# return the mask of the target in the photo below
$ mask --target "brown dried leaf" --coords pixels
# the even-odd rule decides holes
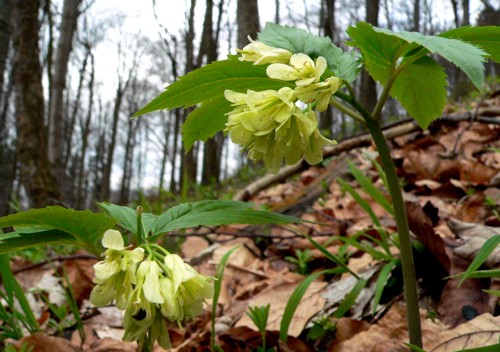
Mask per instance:
[[[77,259],[75,260],[68,260],[64,261],[62,265],[65,271],[68,278],[74,294],[74,296],[77,302],[81,302],[89,297],[92,290],[94,286],[93,280],[94,276],[94,272],[93,265],[99,260],[95,259]]]
[[[424,245],[437,259],[445,269],[445,270],[449,272],[450,266],[450,261],[448,255],[446,254],[444,241],[434,231],[431,219],[423,211],[419,204],[415,203],[406,202],[406,207],[410,229]]]
[[[391,307],[388,313],[376,324],[371,325],[368,330],[357,333],[351,338],[340,343],[331,350],[331,352],[343,352],[364,351],[377,352],[400,351],[408,351],[408,349],[404,344],[408,339],[407,323],[406,318],[405,307],[403,303],[397,303]],[[444,327],[429,320],[424,318],[425,314],[421,309],[420,313],[422,320],[422,333],[424,341],[424,345],[430,341],[434,341],[439,333]]]
[[[462,244],[453,249],[454,254],[471,262],[476,257],[477,253],[489,238],[496,235],[500,235],[500,228],[490,227],[479,224],[462,222],[454,219],[450,219],[449,224],[450,229],[462,240]],[[496,248],[490,255],[485,262],[485,265],[491,268],[496,267],[500,262],[500,248]]]
[[[70,341],[59,337],[49,336],[44,333],[35,333],[31,335],[24,337],[20,340],[14,343],[14,345],[18,350],[25,344],[33,348],[30,352],[61,352],[82,351],[78,347],[73,345]]]
[[[431,352],[453,352],[458,350],[482,347],[496,344],[500,337],[500,317],[494,317],[490,314],[485,313],[468,322],[460,325],[452,330],[446,330],[441,333],[437,341],[429,344],[425,345],[426,349]]]
[[[279,285],[271,286],[267,289],[248,301],[247,307],[254,306],[265,306],[271,302],[267,330],[279,330],[281,321],[285,307],[292,293],[300,282],[301,275],[297,275],[287,274],[288,281],[283,280]],[[289,331],[289,336],[298,336],[302,331],[310,318],[323,308],[325,300],[321,297],[320,292],[327,283],[317,280],[312,282],[302,299],[301,303],[296,311],[291,325]],[[236,323],[235,327],[244,326],[254,328],[254,324],[247,315],[243,315],[240,320]],[[289,281],[291,277],[294,281]]]

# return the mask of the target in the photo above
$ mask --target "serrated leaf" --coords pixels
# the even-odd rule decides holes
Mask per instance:
[[[199,226],[215,226],[233,224],[275,224],[298,223],[303,222],[299,218],[270,212],[253,210],[252,204],[243,202],[235,201],[208,200],[199,202],[182,204],[171,208],[157,218],[154,229],[154,233],[160,234],[175,230]]]
[[[327,60],[329,70],[333,72],[335,76],[345,79],[349,83],[355,80],[358,75],[360,68],[359,60],[354,55],[345,52],[341,49],[333,44],[329,38],[316,36],[309,33],[301,29],[289,26],[282,26],[268,22],[263,30],[258,36],[258,40],[270,46],[287,50],[293,53],[303,53],[313,57],[323,56]]]
[[[130,232],[137,235],[137,212],[132,208],[125,206],[116,205],[111,203],[106,202],[102,202],[97,204],[112,216],[116,220],[118,225]],[[149,213],[142,213],[142,220],[143,230],[146,234],[154,230],[154,224],[159,216]]]
[[[117,222],[104,214],[96,213],[87,210],[83,211],[78,211],[55,206],[38,209],[33,209],[28,211],[10,215],[0,218],[0,228],[5,227],[20,227],[18,232],[21,238],[30,239],[30,247],[45,243],[44,236],[39,235],[45,231],[58,230],[51,233],[52,238],[70,241],[72,244],[80,246],[95,254],[100,254],[100,247],[99,240],[105,231],[112,228]],[[6,248],[12,245],[12,240],[16,241],[17,236],[0,243],[0,251],[2,251],[2,247]]]
[[[447,80],[443,69],[432,58],[425,56],[404,67],[399,74],[393,84],[390,94],[399,101],[402,105],[424,130],[435,119],[440,116],[446,101],[446,90]],[[411,43],[390,31],[380,30],[366,23],[358,23],[356,27],[350,27],[347,32],[353,40],[349,44],[359,48],[365,58],[365,65],[371,76],[382,84],[386,84],[398,59],[418,48],[415,43]]]
[[[464,27],[458,28],[439,34],[438,36],[447,38],[458,39],[469,43],[479,47],[490,55],[491,59],[500,64],[500,26],[479,26],[475,27],[469,26]]]
[[[24,232],[21,230],[0,235],[0,254],[4,254],[13,251],[17,251],[38,246],[58,244],[76,245],[80,245],[80,242],[72,235],[63,231],[55,229],[50,229],[48,230],[28,231]],[[100,252],[95,250],[94,254],[98,254]]]
[[[375,32],[372,26],[367,23],[361,22],[354,26],[349,27],[346,32],[352,39],[348,44],[357,47],[362,53],[365,60],[365,68],[369,71],[373,78],[383,84],[387,82],[391,72],[391,69],[396,62],[399,56],[400,50],[406,44],[404,40],[394,37],[388,36],[384,34]]]
[[[293,87],[293,83],[274,80],[269,78],[266,74],[266,66],[253,65],[251,62],[243,62],[236,59],[230,59],[211,63],[189,73],[167,87],[166,90],[133,115],[136,117],[151,112],[159,110],[181,107],[188,107],[222,97],[226,89],[242,92],[249,90],[261,91],[269,89],[277,90],[285,86]]]
[[[205,141],[209,138],[211,138],[219,131],[223,130],[227,121],[227,117],[225,114],[229,112],[233,109],[230,102],[223,97],[220,97],[207,102],[202,103],[201,106],[190,113],[186,121],[182,126],[183,141],[186,151],[189,151],[196,140]]]
[[[389,36],[396,37],[404,40],[409,43],[415,43],[422,46],[430,52],[438,54],[449,61],[453,63],[466,73],[478,90],[481,90],[484,82],[484,68],[485,56],[489,56],[486,52],[471,44],[461,40],[453,39],[437,36],[428,36],[415,32],[408,32],[404,31],[396,32],[386,29],[372,27],[376,32],[385,34]]]
[[[417,122],[422,129],[426,129],[432,121],[441,116],[444,107],[446,103],[446,97],[447,77],[443,68],[430,57],[424,56],[407,67],[399,74],[394,83],[390,93],[393,97],[397,99],[408,112]]]

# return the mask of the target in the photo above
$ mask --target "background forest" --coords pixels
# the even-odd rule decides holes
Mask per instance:
[[[293,25],[330,38],[338,45],[346,40],[344,30],[348,25],[364,20],[378,26],[396,30],[420,31],[426,34],[434,34],[465,25],[500,25],[500,3],[494,0],[412,0],[318,0],[286,1],[226,0],[154,1],[142,4],[141,15],[126,13],[119,4],[115,9],[102,7],[107,1],[81,0],[2,0],[0,6],[0,163],[0,216],[21,208],[60,204],[78,209],[95,207],[95,200],[110,200],[126,205],[142,196],[168,198],[199,185],[218,185],[237,173],[248,175],[248,163],[221,133],[205,143],[199,143],[188,153],[184,152],[181,137],[181,126],[190,110],[174,110],[156,113],[136,119],[130,118],[137,110],[160,93],[165,86],[188,72],[214,60],[222,59],[248,43],[247,35],[256,38],[265,21]],[[321,120],[321,129],[337,140],[360,132],[338,111],[327,110]],[[453,100],[464,99],[472,89],[463,75],[450,66],[450,95]],[[378,92],[375,84],[366,74],[354,85],[367,106],[374,104]],[[404,118],[403,112],[393,100],[385,107],[384,120],[390,122]],[[499,68],[492,64],[486,69],[493,78]],[[153,21],[140,26],[147,12]],[[170,13],[181,13],[184,18],[174,18]],[[212,192],[205,192],[204,197],[210,197]],[[149,34],[147,28],[155,28]]]

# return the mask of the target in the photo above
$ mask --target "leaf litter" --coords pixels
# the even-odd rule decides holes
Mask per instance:
[[[187,238],[181,250],[185,259],[197,264],[197,270],[206,275],[214,275],[216,266],[226,252],[239,245],[227,264],[215,318],[218,343],[224,351],[251,351],[262,345],[261,335],[245,313],[249,307],[271,304],[266,334],[267,347],[275,346],[281,351],[398,351],[406,349],[407,331],[400,269],[397,264],[390,270],[378,307],[372,307],[378,280],[387,257],[377,257],[377,252],[397,259],[397,247],[389,240],[387,251],[380,246],[381,236],[374,221],[338,180],[352,187],[369,207],[387,233],[395,233],[395,223],[390,214],[361,188],[349,171],[347,160],[351,162],[390,200],[374,165],[377,155],[373,145],[348,150],[279,183],[268,187],[252,195],[250,201],[262,206],[315,222],[286,226],[227,226],[216,228],[187,230],[195,236]],[[458,289],[458,279],[446,277],[465,271],[484,242],[493,235],[500,233],[500,220],[495,215],[500,203],[500,152],[500,124],[494,124],[446,119],[434,123],[427,131],[410,132],[392,139],[393,156],[404,184],[404,194],[412,232],[422,245],[415,252],[425,350],[443,352],[495,343],[500,335],[496,298],[483,291],[499,288],[497,279],[468,279]],[[65,337],[48,336],[47,332],[36,333],[14,343],[19,347],[25,342],[35,346],[34,351],[135,351],[136,344],[119,341],[123,332],[120,313],[114,307],[92,308],[87,300],[92,284],[94,259],[69,259],[18,273],[17,278],[27,291],[46,275],[65,272],[73,289],[82,317],[86,339],[82,340],[75,328]],[[284,309],[292,292],[306,277],[297,273],[298,266],[285,257],[297,257],[299,252],[309,251],[311,256],[306,264],[307,274],[337,266],[303,236],[310,236],[332,253],[345,259],[348,268],[366,280],[366,284],[342,318],[331,318],[358,281],[350,274],[320,275],[308,288],[292,319],[286,344],[278,338]],[[204,314],[190,322],[182,329],[174,325],[169,326],[174,351],[210,351],[210,315],[208,308]],[[500,257],[498,248],[485,263],[486,268],[499,269]],[[324,323],[324,335],[314,340],[307,337],[320,320]],[[35,297],[41,322],[49,312],[47,302]],[[15,258],[16,268],[29,266]],[[218,244],[211,247],[205,238]],[[497,106],[487,99],[483,104]]]

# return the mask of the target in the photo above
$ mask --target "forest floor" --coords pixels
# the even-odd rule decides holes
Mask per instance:
[[[198,229],[191,232],[182,245],[182,256],[205,275],[214,275],[216,266],[227,251],[239,245],[231,256],[225,269],[215,323],[218,344],[225,351],[255,351],[262,344],[261,335],[245,312],[250,307],[270,304],[266,335],[267,347],[282,351],[364,351],[381,352],[406,350],[407,333],[401,274],[397,247],[394,242],[395,222],[389,212],[391,204],[376,168],[377,153],[374,147],[362,137],[340,145],[321,166],[310,167],[269,186],[248,187],[242,197],[272,210],[300,217],[313,222],[283,226],[228,226],[215,229]],[[486,239],[500,232],[500,95],[466,106],[450,106],[445,113],[448,118],[437,121],[425,132],[412,128],[404,129],[405,123],[394,126],[391,141],[392,151],[403,186],[411,230],[419,244],[414,249],[425,351],[451,351],[497,343],[500,336],[500,320],[497,297],[484,291],[500,289],[500,279],[467,279],[458,287],[458,279],[449,276],[465,271]],[[63,337],[55,337],[57,324],[46,324],[53,316],[46,301],[32,301],[36,316],[46,329],[44,333],[36,334],[17,342],[18,346],[27,341],[38,346],[36,351],[136,351],[135,344],[122,342],[121,313],[113,307],[95,309],[89,305],[88,298],[93,286],[93,266],[97,261],[82,254],[56,261],[52,265],[34,266],[20,258],[13,258],[13,269],[24,290],[43,289],[53,304],[64,304],[59,281],[54,274],[65,270],[80,308],[86,337],[83,341],[76,329],[65,329]],[[355,300],[346,306],[346,298],[355,288],[357,281],[350,273],[319,275],[309,286],[291,322],[286,343],[278,338],[285,307],[292,293],[307,275],[338,266],[304,236],[308,236],[345,262],[348,268],[367,281]],[[170,336],[175,351],[210,351],[211,318],[210,303],[205,313],[182,328],[172,325]],[[486,263],[487,268],[494,269],[500,266],[500,249],[496,249]],[[368,177],[356,179],[357,170]]]

